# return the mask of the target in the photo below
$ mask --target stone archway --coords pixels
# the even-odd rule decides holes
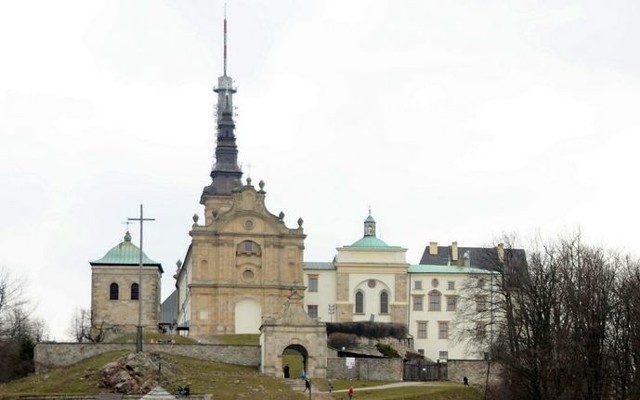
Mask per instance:
[[[282,377],[284,364],[283,357],[286,349],[292,349],[301,353],[304,359],[303,363],[306,369],[307,376],[314,378],[325,378],[327,373],[327,343],[326,324],[317,321],[308,316],[304,309],[301,295],[294,290],[283,307],[283,311],[278,318],[265,320],[260,328],[261,332],[260,340],[262,357],[261,364],[261,372],[266,376]]]
[[[308,363],[309,355],[307,350],[302,346],[298,344],[293,344],[288,346],[283,350],[282,356],[283,371],[284,369],[284,365],[289,365],[290,378],[300,378],[303,370],[306,376],[308,369]]]

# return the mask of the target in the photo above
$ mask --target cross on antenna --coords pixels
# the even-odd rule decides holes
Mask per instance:
[[[128,218],[127,222],[132,221],[140,221],[140,238],[139,261],[139,271],[138,294],[138,324],[137,329],[136,352],[142,352],[142,304],[143,300],[142,293],[142,277],[143,255],[143,221],[153,221],[156,219],[150,218],[143,218],[143,206],[144,205],[140,204],[140,218]]]

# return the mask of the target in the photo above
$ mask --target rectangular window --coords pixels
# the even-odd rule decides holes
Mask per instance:
[[[439,354],[439,359],[442,360],[448,360],[448,351],[440,351]]]
[[[455,281],[448,281],[448,290],[455,290]]]
[[[438,335],[439,339],[448,339],[449,337],[449,322],[447,321],[442,321],[438,322]]]
[[[440,292],[438,292],[434,291],[429,294],[429,311],[441,311],[441,296]]]
[[[477,322],[476,325],[476,335],[478,339],[481,339],[485,337],[486,335],[486,327],[485,323],[481,322]]]
[[[318,318],[318,306],[316,305],[307,305],[307,312],[309,316],[310,317],[316,319],[314,318]]]
[[[417,290],[422,290],[422,281],[415,281],[414,284],[414,289]]]
[[[309,275],[308,278],[308,291],[311,292],[318,292],[318,276],[316,275]]]
[[[457,305],[457,296],[446,296],[447,306],[446,306],[447,311],[452,312],[456,311]]]
[[[428,325],[427,321],[417,321],[417,338],[422,339],[426,339],[427,337],[427,327]]]
[[[425,296],[413,296],[413,310],[416,311],[422,311],[423,309],[423,297]]]
[[[424,356],[424,349],[418,349],[418,353],[423,356]]]
[[[487,296],[483,296],[485,295],[481,296],[478,296],[476,299],[476,308],[478,312],[488,311],[487,310]]]

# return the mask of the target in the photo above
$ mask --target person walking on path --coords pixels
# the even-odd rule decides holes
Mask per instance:
[[[288,364],[285,364],[284,369],[283,367],[284,374],[284,378],[286,379],[290,378],[290,370]]]
[[[349,388],[347,392],[349,400],[352,400],[354,391],[354,390],[352,386],[350,387]]]
[[[309,379],[307,378],[305,378],[305,388],[303,392],[306,392],[308,390],[311,395],[311,384]]]

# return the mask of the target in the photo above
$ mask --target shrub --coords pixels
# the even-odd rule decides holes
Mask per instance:
[[[388,323],[364,321],[360,321],[356,322],[332,323],[327,323],[327,332],[329,335],[337,332],[351,334],[361,337],[374,338],[376,339],[380,338],[391,337],[398,339],[403,339],[407,337],[408,331],[406,325],[395,323]]]
[[[376,343],[376,347],[380,353],[384,355],[385,357],[394,358],[399,358],[400,356],[396,349],[394,349],[391,345],[380,343]]]
[[[356,344],[357,340],[357,336],[353,334],[344,333],[340,332],[334,332],[328,335],[328,345],[336,349],[340,349],[343,347],[348,348]]]

